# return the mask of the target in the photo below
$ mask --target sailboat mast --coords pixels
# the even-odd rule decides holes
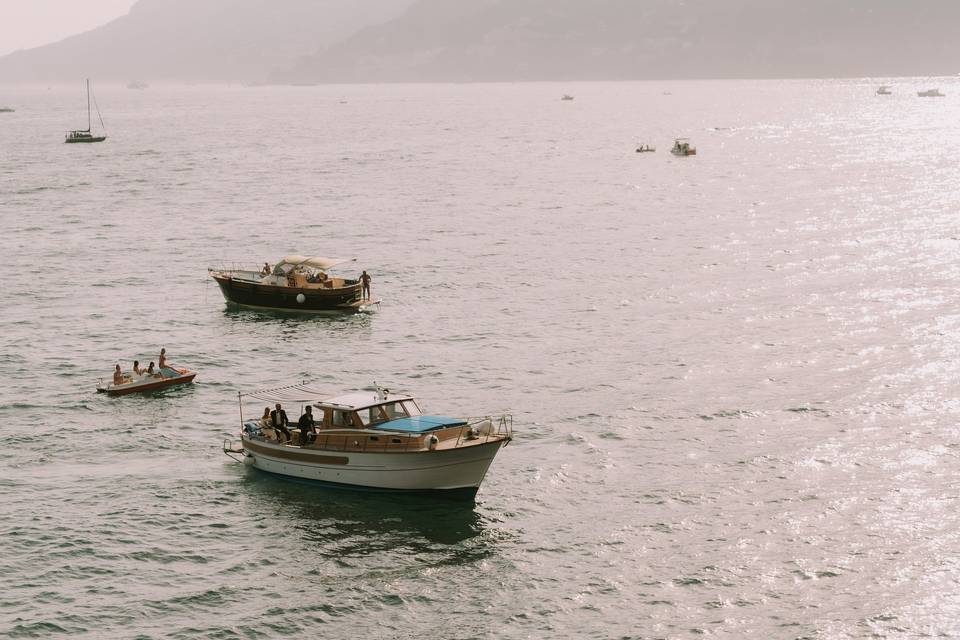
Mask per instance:
[[[88,104],[88,133],[92,130],[91,124],[90,101],[90,96],[89,79],[86,79],[87,98]]]

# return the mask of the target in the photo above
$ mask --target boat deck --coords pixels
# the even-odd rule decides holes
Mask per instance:
[[[500,418],[497,422],[485,420],[425,433],[406,433],[375,429],[356,429],[318,428],[316,439],[306,446],[300,446],[300,429],[292,426],[288,427],[292,435],[290,442],[278,443],[276,434],[272,428],[261,429],[257,423],[249,421],[244,423],[245,437],[275,446],[311,451],[338,452],[388,452],[393,453],[406,452],[441,451],[476,446],[512,438],[512,425],[509,420]],[[478,430],[475,425],[486,423]]]

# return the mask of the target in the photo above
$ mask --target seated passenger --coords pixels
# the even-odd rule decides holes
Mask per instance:
[[[119,364],[117,364],[114,371],[113,376],[113,384],[118,385],[125,383],[124,378]]]
[[[279,441],[278,432],[273,427],[271,415],[271,411],[269,407],[265,407],[263,415],[260,420],[259,423],[261,430],[268,439],[273,439]]]
[[[139,361],[135,360],[133,364],[133,374],[137,376],[141,376],[142,375],[144,370],[139,366]]]
[[[155,363],[151,361],[148,366],[147,370],[144,373],[144,375],[152,377],[159,377],[159,374],[155,370]]]
[[[261,276],[267,276],[270,274],[271,270],[269,263],[265,262],[263,267],[260,272]]]

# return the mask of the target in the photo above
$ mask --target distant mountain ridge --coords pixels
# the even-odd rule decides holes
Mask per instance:
[[[467,4],[443,0],[418,0],[405,14],[385,24],[369,27],[301,62],[275,79],[317,82],[539,80],[764,77],[816,77],[886,75],[945,75],[960,72],[960,40],[953,34],[960,21],[960,3],[955,0],[597,0],[473,0]]]
[[[0,81],[62,81],[94,76],[97,80],[262,81],[297,83],[337,82],[484,81],[951,75],[960,72],[960,41],[953,32],[960,21],[960,0],[522,0],[138,0],[128,15],[96,29],[53,44],[0,57]]]
[[[0,58],[0,81],[27,82],[72,81],[84,77],[94,77],[100,80],[260,81],[275,69],[292,66],[298,58],[344,38],[366,26],[390,20],[400,14],[414,0],[139,0],[127,14],[103,26],[49,45],[12,53]]]

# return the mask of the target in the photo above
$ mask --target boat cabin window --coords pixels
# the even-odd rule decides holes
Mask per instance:
[[[403,400],[402,404],[408,416],[418,416],[422,414],[422,413],[416,403],[412,400]]]
[[[353,421],[351,416],[351,412],[347,411],[334,410],[332,413],[332,427],[353,427]]]
[[[409,415],[404,407],[401,401],[383,404],[381,407],[388,421],[406,417]]]
[[[387,420],[381,406],[374,406],[357,412],[364,426],[386,422]]]

